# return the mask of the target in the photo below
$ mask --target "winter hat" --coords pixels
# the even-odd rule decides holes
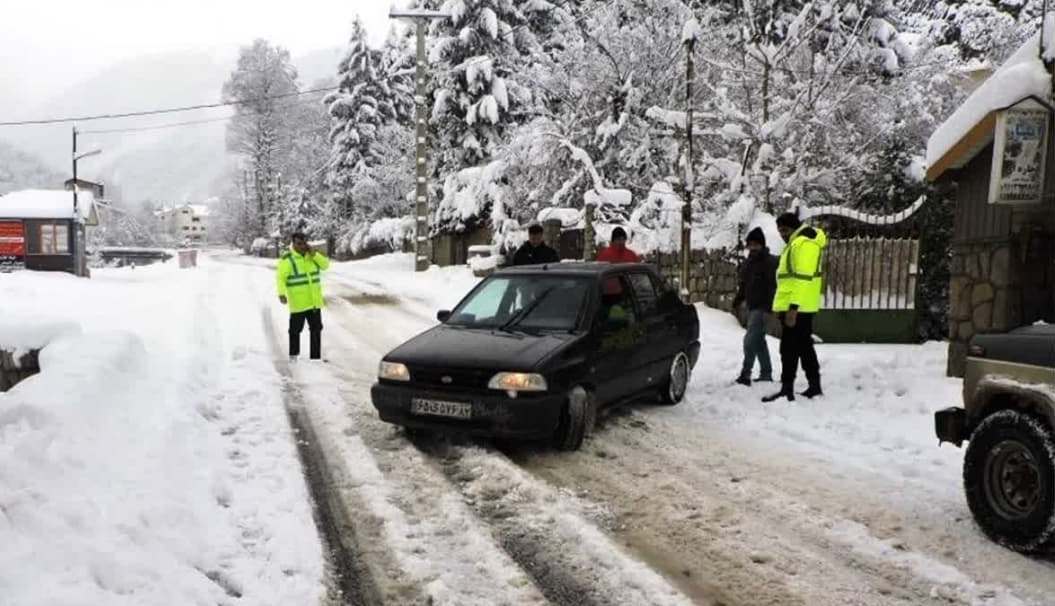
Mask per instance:
[[[746,243],[756,242],[765,247],[766,242],[764,233],[760,227],[756,227],[747,234],[746,239]]]
[[[613,231],[611,236],[611,240],[613,241],[621,239],[626,241],[627,237],[627,232],[621,227],[616,227]]]

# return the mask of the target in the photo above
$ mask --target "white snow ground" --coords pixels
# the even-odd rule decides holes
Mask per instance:
[[[246,272],[205,259],[197,270],[176,270],[175,263],[134,269],[95,270],[90,281],[66,275],[28,272],[0,275],[4,317],[0,318],[0,346],[29,348],[46,345],[41,357],[42,372],[0,395],[0,603],[5,605],[118,604],[318,604],[323,592],[323,557],[307,493],[283,406],[281,381],[273,365],[273,354],[263,334],[263,303],[245,297]]]
[[[644,403],[611,412],[579,453],[558,453],[541,446],[414,440],[378,420],[368,398],[378,359],[389,349],[433,323],[436,309],[452,307],[476,281],[464,266],[413,274],[408,254],[335,265],[327,279],[324,348],[329,364],[293,364],[291,372],[359,539],[364,563],[386,603],[454,605],[527,604],[841,604],[1043,605],[1055,594],[1052,563],[1020,556],[987,542],[972,522],[960,489],[961,450],[935,443],[932,411],[959,402],[959,382],[944,378],[945,346],[938,343],[915,346],[820,345],[826,397],[763,407],[758,398],[772,386],[731,386],[739,365],[742,331],[728,315],[700,307],[703,352],[686,402],[672,409]],[[274,299],[270,261],[216,254],[194,273],[157,268],[112,271],[87,282],[64,277],[1,276],[0,288],[27,294],[16,312],[53,330],[50,358],[69,359],[65,339],[99,354],[76,362],[84,376],[105,365],[111,381],[42,374],[0,397],[0,541],[17,549],[0,551],[0,595],[24,603],[157,603],[172,595],[188,596],[182,603],[315,603],[321,592],[321,558],[283,413],[271,355],[260,326],[266,314],[278,341],[284,338],[286,315]],[[56,393],[68,379],[84,394],[60,405],[33,390]],[[231,458],[225,430],[236,427],[241,457]],[[85,328],[81,335],[54,338],[71,319]],[[255,544],[245,546],[246,519],[255,524]],[[221,587],[233,585],[246,596],[237,601]],[[104,326],[119,326],[121,336],[97,333]],[[223,571],[216,584],[197,571]],[[239,459],[256,472],[237,476]],[[0,322],[0,338],[15,331]],[[76,452],[76,464],[58,454]],[[77,314],[61,312],[74,301]],[[142,593],[118,595],[130,586]]]

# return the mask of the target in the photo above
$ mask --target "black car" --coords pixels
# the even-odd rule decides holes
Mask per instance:
[[[414,429],[437,429],[477,435],[529,439],[554,438],[559,448],[570,450],[579,448],[600,407],[656,393],[669,405],[681,401],[699,353],[699,324],[695,308],[682,302],[651,267],[638,264],[564,263],[504,269],[483,280],[452,310],[437,313],[441,324],[405,342],[383,358],[371,398],[383,421]]]

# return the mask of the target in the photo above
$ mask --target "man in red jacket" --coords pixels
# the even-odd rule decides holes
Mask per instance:
[[[633,251],[626,247],[627,235],[625,231],[622,227],[616,227],[613,231],[610,240],[610,245],[602,250],[597,257],[597,262],[622,263],[637,263],[641,261],[640,257]]]

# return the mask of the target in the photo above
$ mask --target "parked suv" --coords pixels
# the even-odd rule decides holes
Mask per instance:
[[[956,407],[938,411],[934,417],[938,439],[959,445],[968,440],[963,473],[967,502],[978,524],[989,537],[1011,549],[1022,552],[1036,552],[1055,545],[1055,326],[1042,324],[1018,329],[1006,334],[977,335],[970,343],[963,386],[964,408]]]

